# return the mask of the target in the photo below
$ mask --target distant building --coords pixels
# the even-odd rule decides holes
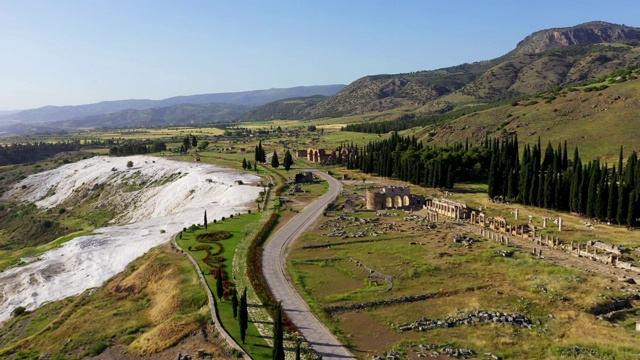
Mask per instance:
[[[328,164],[345,164],[350,157],[354,158],[357,156],[357,152],[355,148],[347,149],[349,148],[343,148],[339,150],[332,151],[328,151],[323,149],[310,148],[306,150],[306,156],[308,161],[316,163]],[[302,157],[300,151],[299,150],[298,157]]]
[[[425,205],[425,197],[421,195],[410,194],[410,187],[393,187],[385,187],[377,191],[367,190],[366,197],[366,208],[370,210],[400,209],[405,210],[419,210]]]
[[[307,150],[296,150],[296,157],[299,158],[307,158]]]

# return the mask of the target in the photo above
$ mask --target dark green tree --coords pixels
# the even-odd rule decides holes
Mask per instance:
[[[208,228],[208,226],[207,215],[206,210],[205,209],[204,216],[204,222],[205,230],[209,229]]]
[[[248,325],[248,309],[247,302],[246,287],[241,295],[239,307],[239,312],[238,317],[239,321],[240,333],[242,342],[245,344],[246,332]]]
[[[248,165],[247,162],[246,158],[243,158],[242,164],[242,168],[245,170],[246,170]]]
[[[293,164],[293,159],[291,154],[289,150],[288,149],[285,153],[284,160],[284,167],[286,171],[289,171],[291,167]]]
[[[274,325],[273,336],[274,343],[272,353],[272,360],[284,360],[285,358],[283,339],[284,337],[283,331],[282,316],[282,306],[280,302],[276,309],[276,313],[274,321]]]
[[[296,345],[295,360],[301,360],[301,347],[300,342],[297,342]]]
[[[236,289],[234,287],[233,291],[232,300],[232,306],[234,320],[237,317],[239,302]]]
[[[612,172],[612,176],[609,182],[608,196],[607,203],[607,215],[606,217],[607,221],[612,223],[616,221],[617,217],[616,213],[617,209],[616,203],[618,199],[618,188],[617,181],[616,168],[614,167]]]
[[[222,270],[220,267],[217,272],[216,283],[216,292],[219,299],[222,299],[222,297],[224,293],[223,281],[222,276]]]
[[[627,217],[627,225],[632,228],[635,224],[637,216],[637,212],[636,203],[637,202],[635,189],[634,191],[629,192],[628,208]]]
[[[191,139],[191,145],[193,148],[197,148],[198,142],[197,138],[194,134]]]
[[[184,152],[188,151],[189,147],[190,147],[191,143],[189,136],[186,136],[183,140]]]
[[[271,160],[271,166],[275,168],[278,168],[280,165],[278,158],[277,152],[274,150]]]

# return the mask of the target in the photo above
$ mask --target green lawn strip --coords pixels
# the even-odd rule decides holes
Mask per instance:
[[[52,249],[59,247],[63,244],[77,237],[91,235],[92,231],[79,231],[59,238],[46,244],[35,247],[31,247],[15,250],[0,251],[0,272],[11,266],[23,264],[22,258],[31,258],[36,257]]]
[[[197,261],[210,289],[215,296],[218,317],[223,327],[253,359],[271,358],[271,349],[258,330],[254,323],[250,321],[247,331],[245,345],[241,340],[238,320],[233,318],[233,313],[230,299],[226,300],[217,298],[215,277],[210,272],[211,268],[203,262],[207,252],[195,250],[197,245],[211,245],[215,252],[217,245],[210,243],[203,243],[196,240],[196,235],[221,231],[228,231],[233,235],[230,239],[220,240],[223,250],[218,256],[224,257],[224,268],[229,275],[229,280],[235,283],[237,289],[240,293],[245,287],[233,280],[232,271],[233,258],[239,243],[246,237],[247,232],[258,224],[262,214],[257,213],[235,216],[216,223],[210,223],[207,230],[202,226],[194,231],[187,231],[182,233],[182,238],[178,237],[177,242],[184,250],[189,252]]]

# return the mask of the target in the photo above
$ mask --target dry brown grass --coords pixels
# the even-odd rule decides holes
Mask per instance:
[[[200,334],[203,326],[209,318],[205,295],[190,264],[187,260],[167,244],[152,250],[141,258],[133,262],[125,272],[116,276],[102,288],[91,293],[87,292],[77,297],[48,304],[35,311],[8,323],[0,331],[0,357],[20,351],[30,354],[58,354],[66,356],[76,356],[91,353],[97,344],[112,345],[120,353],[145,356],[166,351],[188,337],[197,340],[190,335]],[[219,354],[221,345],[217,340],[209,341],[203,348]]]

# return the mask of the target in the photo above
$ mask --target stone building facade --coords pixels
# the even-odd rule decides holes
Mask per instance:
[[[426,208],[429,210],[445,216],[459,220],[470,219],[470,211],[466,204],[461,202],[445,199],[433,199],[426,201]]]
[[[366,190],[366,209],[371,210],[399,209],[406,210],[418,210],[424,207],[425,201],[425,196],[420,195],[411,194],[410,187],[385,187],[377,191]]]

